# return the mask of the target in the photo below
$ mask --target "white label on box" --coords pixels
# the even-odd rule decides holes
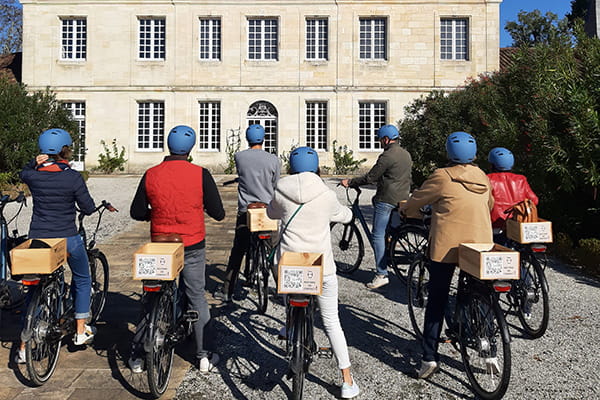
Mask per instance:
[[[488,255],[485,257],[485,261],[483,275],[486,276],[501,275],[503,272],[503,258],[500,254],[496,256]]]
[[[550,240],[550,223],[526,223],[522,225],[522,237],[524,242],[544,242]]]
[[[141,277],[166,278],[170,276],[170,268],[168,267],[169,263],[168,264],[167,256],[153,255],[141,255],[139,253],[136,257],[136,276]]]
[[[282,273],[280,290],[283,292],[299,292],[303,293],[312,292],[319,292],[320,276],[319,272],[320,268],[316,267],[300,267],[286,266],[280,269],[280,273]]]
[[[511,276],[515,275],[516,271],[516,260],[514,260],[513,256],[509,254],[486,254],[484,257],[483,273],[482,276],[487,278],[494,277],[502,277]]]

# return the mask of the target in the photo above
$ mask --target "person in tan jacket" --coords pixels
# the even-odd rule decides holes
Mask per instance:
[[[439,369],[438,345],[443,322],[444,311],[447,304],[450,285],[455,268],[458,262],[458,247],[460,243],[473,242],[492,243],[492,229],[489,215],[494,202],[490,183],[484,171],[472,163],[475,158],[477,148],[475,140],[471,135],[465,132],[454,132],[447,137],[446,148],[450,162],[449,166],[435,170],[432,174],[400,209],[408,216],[417,215],[421,206],[432,205],[432,216],[428,250],[430,279],[428,288],[429,296],[425,316],[423,335],[423,357],[418,377],[422,379],[427,378]]]

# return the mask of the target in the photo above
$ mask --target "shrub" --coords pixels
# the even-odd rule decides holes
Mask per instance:
[[[367,161],[366,158],[359,160],[355,159],[352,150],[349,150],[347,145],[341,146],[337,146],[337,140],[333,140],[333,145],[334,169],[333,173],[337,175],[346,175],[351,174],[357,170],[358,170],[361,165],[362,164]]]
[[[228,134],[226,140],[226,148],[227,164],[224,170],[225,174],[235,174],[236,172],[235,157],[234,159],[235,154],[241,149],[240,128],[236,129],[229,129]]]
[[[127,161],[124,156],[125,156],[125,147],[121,146],[120,152],[117,147],[117,140],[113,138],[112,143],[112,149],[109,149],[104,140],[100,140],[104,150],[104,153],[100,153],[98,157],[98,166],[94,169],[106,174],[111,174],[117,170],[124,171],[124,166]]]

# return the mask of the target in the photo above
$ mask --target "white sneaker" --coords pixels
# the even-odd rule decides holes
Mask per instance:
[[[350,385],[345,382],[342,384],[341,391],[341,398],[348,399],[356,397],[360,392],[360,390],[355,379],[353,377],[353,383],[354,384]]]
[[[131,369],[133,373],[142,373],[143,371],[143,359],[141,358],[129,358],[128,363],[129,368]]]
[[[439,370],[439,367],[436,361],[421,361],[421,366],[418,372],[418,379],[426,379],[430,377],[432,375]]]
[[[499,374],[501,370],[498,361],[497,357],[492,357],[490,358],[486,358],[485,360],[487,373],[492,374]]]
[[[19,348],[16,353],[15,356],[15,360],[14,358],[15,363],[20,364],[25,364],[26,362],[26,355],[25,348]]]
[[[75,334],[73,339],[73,343],[76,345],[83,345],[90,344],[93,340],[94,336],[96,333],[97,329],[94,327],[86,324],[84,330],[85,331],[81,334]]]
[[[219,358],[218,354],[214,353],[212,353],[210,357],[210,359],[207,357],[202,357],[199,363],[199,371],[205,373],[212,371],[215,367],[215,365],[219,362]]]
[[[370,282],[366,284],[366,287],[370,289],[375,289],[383,286],[388,284],[389,283],[389,279],[387,276],[376,274],[373,280]]]

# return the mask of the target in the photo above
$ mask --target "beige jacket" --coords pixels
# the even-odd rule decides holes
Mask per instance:
[[[469,164],[460,164],[444,168],[437,169],[418,190],[414,192],[404,208],[408,216],[417,215],[421,207],[430,204],[432,208],[432,216],[431,229],[429,237],[429,255],[432,261],[447,263],[458,263],[458,244],[467,242],[478,243],[489,243],[493,242],[490,211],[494,203],[490,183],[485,173],[479,167]]]

